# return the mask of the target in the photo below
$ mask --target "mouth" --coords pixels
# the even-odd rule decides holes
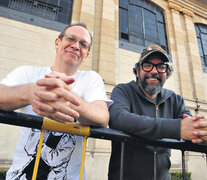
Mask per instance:
[[[74,56],[79,57],[79,55],[75,52],[68,49],[65,49],[65,52]]]
[[[160,81],[156,78],[147,78],[148,83],[149,82],[152,82],[155,83]]]
[[[145,76],[145,81],[149,83],[161,83],[162,80],[161,77],[157,76],[147,76],[146,78]]]
[[[79,56],[75,53],[70,51],[65,51],[65,52],[73,55],[77,57]]]

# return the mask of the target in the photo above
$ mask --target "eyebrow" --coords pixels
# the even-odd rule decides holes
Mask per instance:
[[[77,39],[78,39],[76,35],[68,33],[68,35],[72,35],[71,36],[76,38]],[[90,43],[89,43],[84,39],[80,39],[80,41],[88,43],[90,46]],[[66,32],[66,34],[67,34],[67,33]]]

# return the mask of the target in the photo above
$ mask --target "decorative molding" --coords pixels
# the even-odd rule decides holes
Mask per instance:
[[[193,18],[195,14],[194,13],[192,10],[186,8],[182,8],[182,13],[185,15],[189,16]]]
[[[194,14],[193,10],[184,6],[178,2],[176,2],[171,0],[169,1],[168,2],[168,8],[171,9],[172,9],[179,12],[184,15],[186,15],[192,18],[193,16],[194,18]]]
[[[168,8],[171,9],[175,10],[176,11],[182,12],[182,6],[176,2],[172,1],[169,1],[168,4]]]
[[[193,9],[191,10],[195,13],[194,14],[200,15],[199,16],[204,18],[207,19],[207,11],[205,7],[201,7],[200,5],[196,4],[196,0],[194,3],[188,0],[182,0],[182,5],[187,8],[189,9]]]

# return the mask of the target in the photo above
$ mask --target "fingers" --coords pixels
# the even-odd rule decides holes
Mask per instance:
[[[205,130],[201,131],[203,130],[199,131],[193,131],[193,135],[198,136],[196,137],[203,136],[207,136],[207,131],[203,131]]]
[[[205,142],[201,139],[200,138],[196,139],[192,139],[192,143],[199,144]]]
[[[192,139],[192,143],[200,144],[205,145],[207,145],[207,138],[205,135],[204,137],[200,137],[198,138]]]
[[[193,135],[197,137],[192,139],[192,143],[203,144],[207,144],[207,131],[193,131]]]
[[[73,117],[78,119],[80,115],[79,114],[78,112],[70,108],[67,104],[62,101],[58,102],[47,102],[47,103],[36,100],[34,100],[34,102],[33,107],[36,113],[40,115],[46,115],[48,117],[52,117],[52,119],[58,118],[59,119],[60,119],[59,115],[63,114],[68,116]],[[60,112],[61,114],[59,114]]]
[[[194,123],[194,128],[198,129],[199,128],[206,128],[207,131],[207,120],[204,119],[198,122]]]
[[[202,115],[197,114],[193,116],[192,119],[194,121],[200,120],[205,118],[204,117],[203,115]]]
[[[66,83],[62,80],[55,78],[43,78],[45,79],[41,79],[36,82],[37,85],[39,86],[58,87],[67,88],[68,86],[68,85],[73,83],[75,81],[74,78],[69,78],[67,82],[68,82],[70,83],[68,84]]]
[[[56,72],[51,72],[51,73],[44,76],[47,78],[54,78],[59,79],[63,81],[67,84],[71,84],[76,80],[73,78],[69,77],[62,73]]]
[[[60,122],[73,122],[74,118],[78,119],[80,115],[74,108],[80,105],[79,97],[75,94],[72,91],[72,89],[70,85],[71,84],[75,81],[74,78],[71,78],[61,73],[53,72],[45,76],[46,78],[37,81],[36,83],[37,87],[34,94],[34,98],[32,106],[33,106],[33,111],[39,115],[48,117]]]
[[[50,113],[55,113],[57,110],[53,107],[45,103],[42,103],[42,102],[35,99],[33,99],[33,108],[38,109],[39,109],[43,110],[43,108],[45,112],[46,111]]]
[[[42,89],[42,91],[38,91],[34,94],[43,101],[53,102],[61,100],[60,99],[60,98],[64,98],[67,102],[68,101],[73,104],[77,106],[81,105],[80,104],[79,100],[74,96],[74,94],[68,91],[63,88],[55,88],[48,90]]]
[[[185,114],[183,116],[184,119],[181,122],[181,138],[186,140],[190,140],[194,143],[207,143],[207,119],[202,115],[200,115],[198,114],[192,117],[189,116]]]
[[[65,76],[62,81],[62,79],[58,79],[58,78],[54,76],[54,78],[47,78],[41,79],[36,82],[37,85],[41,87],[46,87],[47,89],[56,88],[58,87],[63,88],[69,91],[72,91],[71,85],[75,80],[76,79]]]
[[[48,104],[57,110],[57,111],[70,116],[74,117],[74,118],[78,119],[80,115],[79,114],[78,112],[71,108],[65,103],[59,102],[51,102],[53,103],[48,102]]]
[[[33,110],[35,113],[45,117],[48,117],[54,120],[62,123],[73,122],[74,122],[74,118],[72,117],[59,112],[56,112],[52,114],[41,110],[39,109],[35,109],[37,108],[33,107]]]

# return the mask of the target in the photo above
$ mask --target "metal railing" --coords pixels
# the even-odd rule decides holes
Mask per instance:
[[[203,145],[194,144],[189,141],[182,141],[184,140],[179,141],[170,139],[160,140],[151,140],[138,137],[130,135],[126,133],[115,130],[108,128],[104,128],[92,126],[84,126],[77,123],[67,123],[65,124],[57,122],[48,118],[31,115],[27,114],[12,112],[6,112],[0,110],[0,123],[26,127],[31,128],[35,128],[43,131],[47,130],[73,134],[78,135],[84,136],[85,146],[86,144],[86,137],[89,137],[101,139],[117,141],[122,142],[122,151],[124,148],[124,142],[135,143],[141,145],[148,145],[156,147],[163,147],[173,149],[177,149],[182,151],[182,169],[183,179],[185,180],[185,157],[184,152],[187,151],[201,152],[207,154],[207,146]],[[122,171],[123,173],[123,150],[121,153],[120,176],[120,180],[123,180]],[[83,161],[81,164],[83,170]],[[84,162],[84,154],[82,159]],[[83,155],[85,152],[83,149]],[[37,168],[36,171],[37,174]]]

